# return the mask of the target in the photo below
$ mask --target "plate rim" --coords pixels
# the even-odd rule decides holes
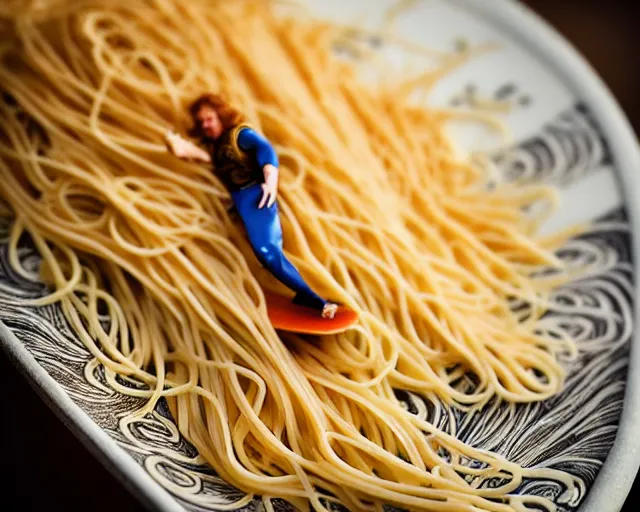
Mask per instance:
[[[631,245],[634,270],[640,268],[640,203],[632,201],[634,197],[640,197],[640,146],[631,124],[608,87],[588,62],[570,42],[545,20],[517,0],[505,0],[489,2],[485,0],[451,0],[497,26],[530,52],[553,68],[554,72],[587,104],[600,126],[610,148],[616,168],[616,177],[620,185],[631,231]],[[102,429],[89,416],[44,369],[0,319],[0,344],[11,361],[26,378],[31,386],[56,415],[90,452],[148,509],[166,512],[177,512],[185,510],[171,494],[154,481],[152,477]],[[616,512],[621,509],[630,491],[640,464],[640,441],[634,433],[634,425],[640,424],[640,341],[640,288],[634,275],[633,297],[635,326],[631,339],[623,406],[614,442],[578,512]]]

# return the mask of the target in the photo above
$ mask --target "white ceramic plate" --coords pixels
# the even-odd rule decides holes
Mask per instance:
[[[640,358],[634,326],[638,291],[632,276],[640,251],[637,224],[640,213],[635,197],[640,197],[640,154],[635,137],[616,103],[589,66],[549,27],[512,0],[422,0],[397,20],[397,28],[403,36],[437,49],[449,50],[460,37],[472,44],[489,41],[501,43],[501,49],[473,61],[444,80],[433,93],[432,102],[437,105],[462,105],[470,94],[511,96],[519,106],[505,118],[514,136],[512,149],[494,159],[505,175],[557,184],[561,191],[562,207],[544,229],[551,230],[578,221],[597,220],[591,232],[569,243],[560,256],[577,264],[596,263],[595,271],[555,293],[555,308],[545,321],[563,325],[578,341],[582,352],[578,362],[571,366],[565,391],[546,403],[517,406],[512,418],[505,422],[508,406],[492,404],[477,416],[454,415],[459,438],[478,447],[493,450],[522,465],[558,467],[574,475],[581,486],[569,493],[558,481],[526,481],[520,490],[553,498],[561,510],[588,512],[618,511],[627,495],[640,462],[638,441],[632,428],[640,419]],[[94,371],[102,385],[91,384],[84,375],[91,357],[68,327],[58,307],[31,308],[21,305],[21,298],[37,296],[45,291],[37,280],[25,280],[11,271],[6,259],[6,226],[0,226],[0,339],[3,346],[46,401],[101,460],[153,510],[214,510],[239,499],[243,495],[212,474],[176,429],[163,402],[145,420],[127,424],[120,418],[141,406],[139,400],[121,395],[107,387],[99,368]],[[325,0],[312,3],[319,15],[374,26],[392,2],[383,0]],[[426,408],[421,398],[400,392],[411,411],[428,414],[432,421],[448,429],[440,411]],[[457,133],[461,149],[490,148],[492,143],[480,132],[466,130]],[[25,244],[21,255],[36,268],[37,259],[32,248]],[[257,510],[257,501],[244,509]],[[286,503],[279,503],[279,510],[288,510]]]

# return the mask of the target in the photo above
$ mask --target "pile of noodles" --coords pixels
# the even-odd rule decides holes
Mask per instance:
[[[53,292],[33,305],[60,303],[73,330],[104,368],[109,385],[120,392],[150,399],[140,414],[146,414],[165,396],[179,429],[222,478],[248,493],[238,506],[259,495],[270,510],[272,497],[284,498],[301,510],[322,510],[334,501],[354,510],[379,510],[388,503],[414,510],[461,511],[524,511],[528,504],[552,510],[554,504],[543,498],[513,494],[525,478],[550,475],[570,486],[571,476],[549,470],[531,470],[463,443],[400,406],[393,389],[410,390],[447,407],[478,408],[495,396],[511,402],[540,401],[562,390],[564,373],[558,357],[575,352],[575,344],[560,333],[539,331],[536,324],[561,273],[535,272],[561,266],[553,253],[566,237],[540,238],[536,234],[556,197],[550,189],[488,182],[486,168],[461,160],[445,135],[445,123],[462,115],[430,108],[420,100],[444,74],[465,62],[475,50],[447,54],[429,53],[407,43],[406,51],[432,65],[409,77],[393,70],[372,47],[367,31],[314,20],[302,11],[277,12],[276,5],[263,1],[147,0],[136,2],[98,0],[6,2],[0,8],[0,195],[14,219],[10,244],[11,265],[23,273],[17,245],[28,232],[43,259],[41,273]],[[279,201],[287,254],[318,293],[358,310],[359,323],[344,333],[313,339],[275,332],[267,320],[263,288],[288,293],[256,262],[239,223],[228,215],[229,197],[208,166],[177,160],[166,149],[162,139],[169,128],[185,132],[190,126],[186,105],[207,90],[223,94],[274,144],[281,162]],[[142,387],[123,385],[122,377],[146,384]]]

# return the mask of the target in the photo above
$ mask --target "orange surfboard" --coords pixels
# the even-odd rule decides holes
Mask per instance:
[[[320,335],[329,334],[334,334],[342,332],[357,321],[358,317],[356,312],[340,305],[333,319],[322,318],[319,312],[310,308],[293,304],[291,299],[272,292],[265,292],[268,315],[271,322],[275,329],[304,334]]]

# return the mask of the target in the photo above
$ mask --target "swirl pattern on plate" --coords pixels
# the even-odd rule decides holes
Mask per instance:
[[[541,132],[507,149],[493,155],[494,160],[508,181],[547,183],[564,187],[595,171],[602,166],[611,164],[611,155],[604,139],[586,105],[579,103],[572,108],[561,113],[553,120],[545,125]]]

